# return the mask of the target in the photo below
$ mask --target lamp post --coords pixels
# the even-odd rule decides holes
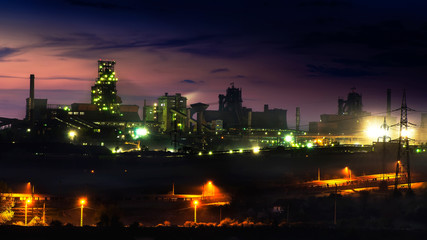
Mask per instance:
[[[208,181],[208,187],[210,188],[211,192],[211,196],[214,196],[214,187],[212,181]]]
[[[83,213],[84,205],[86,204],[86,200],[84,199],[80,199],[81,211],[80,225],[82,228],[83,224]]]
[[[27,214],[28,204],[31,204],[32,201],[31,198],[27,198],[29,199],[26,199],[25,204],[25,226],[27,226]]]
[[[194,202],[193,200],[194,210],[194,222],[197,223],[197,206],[199,202],[196,200]]]

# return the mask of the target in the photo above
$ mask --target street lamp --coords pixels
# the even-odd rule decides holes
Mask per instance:
[[[193,200],[194,210],[194,222],[197,223],[197,206],[199,203],[196,199],[194,202]]]
[[[83,210],[85,203],[86,205],[86,200],[82,198],[81,200],[80,198],[81,212],[80,225],[82,228],[83,224]]]
[[[29,199],[26,199],[25,204],[25,226],[27,226],[27,214],[28,204],[31,204],[32,201],[31,198],[27,198]]]
[[[347,176],[351,181],[351,170],[347,167],[345,167],[345,171]]]
[[[208,181],[208,187],[211,191],[211,196],[214,196],[214,187],[212,181]]]

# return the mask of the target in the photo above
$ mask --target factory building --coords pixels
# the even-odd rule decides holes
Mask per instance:
[[[234,88],[234,83],[232,83],[230,87],[226,89],[226,95],[221,94],[218,96],[219,100],[219,107],[218,111],[208,110],[204,111],[204,121],[208,124],[216,125],[217,120],[222,120],[222,129],[237,129],[241,130],[246,129],[269,129],[280,130],[287,129],[287,117],[286,119],[287,110],[281,109],[269,109],[268,105],[264,105],[264,112],[253,112],[251,108],[242,107],[242,88]]]
[[[94,85],[91,89],[91,103],[73,103],[69,105],[64,105],[48,104],[48,99],[36,99],[34,95],[35,76],[31,73],[30,78],[30,91],[29,98],[26,99],[26,120],[30,126],[29,131],[49,139],[61,138],[61,136],[66,136],[65,132],[72,130],[78,131],[79,138],[87,142],[92,142],[96,144],[97,141],[101,142],[108,139],[116,141],[119,132],[128,129],[131,131],[137,127],[142,126],[142,122],[138,114],[139,108],[137,105],[123,105],[120,98],[117,94],[116,85],[118,79],[114,70],[115,61],[110,61],[98,60],[98,77]]]
[[[187,112],[187,98],[183,97],[179,92],[174,95],[169,95],[166,92],[165,95],[158,98],[157,115],[157,120],[159,124],[160,130],[164,132],[175,131],[175,130],[179,131],[183,131],[186,126]]]
[[[323,143],[329,139],[333,139],[330,143],[334,142],[342,144],[370,144],[377,141],[384,136],[379,136],[385,131],[380,129],[384,125],[389,126],[396,123],[396,118],[390,116],[391,94],[389,89],[387,92],[387,116],[374,116],[369,112],[363,111],[362,99],[362,95],[356,92],[353,87],[345,100],[339,97],[338,102],[338,109],[337,114],[321,114],[319,122],[309,122],[309,133],[303,138],[312,138],[313,136],[318,139],[322,139]],[[390,132],[385,133],[389,139],[394,139],[397,137],[396,132]]]
[[[362,95],[361,95],[355,91],[353,87],[348,95],[346,100],[339,98],[338,101],[338,109],[337,114],[322,114],[320,117],[320,122],[309,122],[309,133],[328,134],[349,135],[358,133],[362,130],[367,117],[371,115],[371,113],[362,110]]]
[[[29,98],[26,99],[26,115],[25,120],[32,122],[38,119],[45,119],[47,116],[47,99],[39,99],[35,98],[35,75],[31,73],[30,78],[30,89]]]
[[[126,127],[143,125],[138,114],[139,106],[135,105],[123,105],[121,98],[117,95],[116,83],[119,82],[114,69],[116,61],[98,60],[98,77],[95,82],[95,85],[91,87],[91,103],[75,103],[71,104],[71,108],[68,114],[72,115],[101,126],[124,126]]]
[[[283,130],[287,128],[286,114],[288,110],[280,109],[269,109],[268,105],[264,105],[264,112],[252,112],[252,109],[248,108],[242,106],[242,89],[236,88],[233,83],[226,91],[225,95],[221,94],[218,96],[219,100],[219,107],[218,111],[207,110],[209,104],[199,103],[191,104],[191,108],[187,108],[187,99],[179,93],[172,95],[166,94],[158,98],[158,103],[148,106],[144,106],[143,114],[144,112],[143,121],[152,126],[158,126],[159,132],[182,131],[194,131],[198,133],[205,132],[219,132],[227,130],[235,130],[240,131],[244,130],[259,129]]]
[[[91,89],[91,103],[96,105],[98,111],[104,114],[106,113],[110,115],[117,116],[120,114],[120,104],[122,103],[121,98],[117,95],[116,84],[118,79],[114,70],[115,61],[98,60],[98,77],[95,84]]]

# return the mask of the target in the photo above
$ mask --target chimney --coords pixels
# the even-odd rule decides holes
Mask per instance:
[[[34,74],[31,74],[30,77],[30,97],[29,95],[30,99],[34,100],[32,99],[34,99],[34,82],[35,78]]]
[[[33,120],[34,99],[34,86],[35,78],[34,74],[30,74],[30,91],[29,98],[26,99],[26,120],[31,121]]]
[[[300,129],[299,130],[300,126],[300,107],[296,107],[296,131],[299,131]]]
[[[267,112],[269,110],[269,106],[270,105],[266,104],[264,106],[264,112]]]

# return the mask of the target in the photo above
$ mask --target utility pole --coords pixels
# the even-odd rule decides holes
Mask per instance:
[[[46,222],[45,207],[45,201],[43,204],[43,208],[42,223],[45,224]]]
[[[413,109],[407,107],[406,98],[406,90],[404,89],[401,106],[400,110],[401,110],[400,122],[399,125],[400,129],[399,133],[398,156],[397,155],[398,161],[396,164],[395,188],[395,191],[398,191],[398,179],[400,170],[400,166],[402,163],[402,158],[406,158],[406,165],[407,179],[408,193],[412,193],[411,184],[410,161],[409,143],[408,130],[408,125],[414,125],[408,121],[407,114],[408,110],[413,112]],[[403,131],[405,134],[403,135]]]

